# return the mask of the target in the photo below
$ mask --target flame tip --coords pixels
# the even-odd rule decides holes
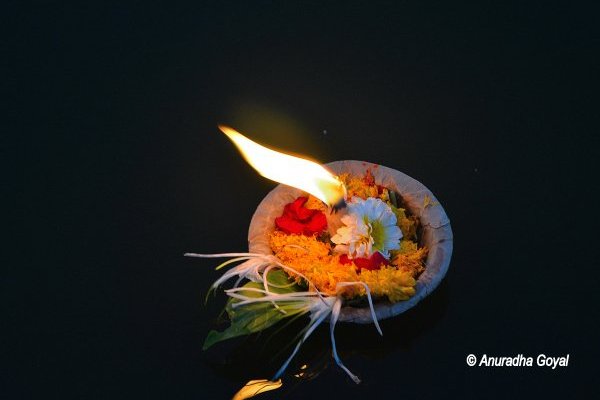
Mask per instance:
[[[329,205],[337,205],[345,196],[345,189],[339,178],[318,163],[307,159],[276,151],[263,146],[251,140],[232,128],[225,125],[219,124],[219,128],[234,144],[242,154],[248,163],[266,178],[298,188],[313,195]]]

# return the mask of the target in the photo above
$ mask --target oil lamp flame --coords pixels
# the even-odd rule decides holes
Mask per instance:
[[[300,189],[315,196],[333,208],[343,206],[346,193],[343,183],[334,175],[318,163],[302,158],[283,153],[267,148],[252,141],[230,127],[219,125],[219,129],[235,144],[249,164],[263,176],[274,181]]]

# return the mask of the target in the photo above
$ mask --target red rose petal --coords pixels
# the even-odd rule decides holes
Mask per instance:
[[[366,269],[371,270],[370,262],[368,258],[354,258],[353,261],[355,265],[360,269],[358,270]]]
[[[291,203],[289,203],[290,210],[295,214],[297,214],[298,210],[303,207],[307,200],[307,198],[302,196],[296,199]]]
[[[351,264],[353,262],[346,254],[342,254],[339,259],[340,263],[345,264]]]
[[[305,208],[304,205],[309,199],[304,196],[300,196],[291,203],[285,205],[283,214],[275,219],[275,223],[278,229],[289,234],[303,234],[309,236],[316,233],[320,233],[327,228],[327,220],[325,214],[318,210]]]
[[[363,269],[370,270],[377,270],[381,268],[381,265],[389,265],[389,261],[379,252],[375,252],[368,258],[356,258],[353,260],[355,265],[359,268],[359,270]]]
[[[284,208],[283,216],[290,218],[295,219],[295,212],[292,208],[292,204],[294,203],[289,203],[285,205]]]
[[[302,196],[297,198],[294,202],[290,204],[289,210],[294,214],[294,218],[302,222],[307,222],[318,210],[309,209],[304,207],[304,204],[308,201],[307,197]]]
[[[389,265],[390,263],[390,261],[384,257],[381,253],[377,251],[378,252],[373,253],[370,258],[371,262],[374,263],[380,267],[382,264],[385,265]]]
[[[303,208],[298,211],[295,218],[302,222],[309,222],[316,213],[318,213],[318,210],[315,210]]]
[[[301,223],[285,216],[275,218],[275,223],[278,228],[284,232],[288,234],[302,234],[304,231],[304,225]]]
[[[323,230],[327,228],[327,220],[325,214],[317,211],[306,225],[305,227],[305,231],[307,235],[311,235],[315,233],[319,233],[323,231]]]

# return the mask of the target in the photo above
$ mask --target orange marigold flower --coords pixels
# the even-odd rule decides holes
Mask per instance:
[[[321,292],[328,295],[335,295],[337,283],[342,282],[363,282],[367,284],[373,297],[386,297],[392,302],[409,299],[415,292],[414,286],[416,282],[411,272],[402,270],[392,266],[383,266],[378,270],[363,270],[359,273],[354,265],[341,263],[339,254],[331,254],[332,246],[328,243],[319,241],[316,237],[292,234],[288,235],[275,230],[270,237],[270,246],[276,256],[285,264],[304,276]],[[342,294],[348,298],[364,295],[365,291],[361,285],[342,288]],[[298,283],[305,283],[301,277],[295,276]]]

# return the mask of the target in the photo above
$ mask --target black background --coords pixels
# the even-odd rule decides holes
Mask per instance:
[[[331,362],[326,328],[318,331],[291,365],[282,389],[263,398],[429,398],[433,397],[500,398],[583,396],[597,362],[597,281],[595,197],[597,147],[591,142],[597,131],[598,30],[593,8],[578,4],[476,2],[472,4],[407,2],[322,4],[318,2],[191,2],[186,5],[142,1],[127,3],[69,4],[47,2],[5,12],[7,113],[3,159],[17,162],[7,169],[11,177],[4,186],[16,203],[5,209],[9,237],[2,281],[2,303],[4,323],[2,389],[5,398],[229,398],[249,379],[270,378],[290,349],[272,358],[289,337],[262,335],[201,351],[202,343],[225,301],[222,294],[203,305],[204,293],[218,275],[212,262],[181,257],[184,252],[246,251],[246,229],[255,207],[274,184],[255,174],[215,125],[229,123],[255,140],[325,162],[344,159],[366,160],[398,169],[421,181],[437,195],[451,219],[455,237],[454,254],[447,278],[435,293],[407,314],[382,323],[383,339],[369,326],[338,325],[338,347],[347,366],[364,380],[357,387]],[[464,361],[469,353],[502,356],[571,355],[569,368],[469,368]],[[303,362],[317,378],[311,380],[294,378]]]

